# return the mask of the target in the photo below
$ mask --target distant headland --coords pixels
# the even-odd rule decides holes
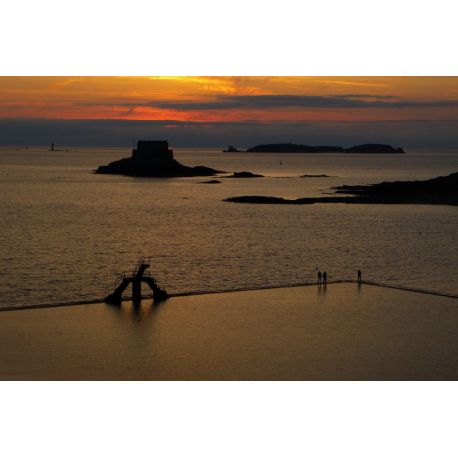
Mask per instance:
[[[173,158],[173,151],[169,149],[167,141],[150,141],[140,140],[137,144],[137,148],[133,149],[131,157],[118,160],[105,165],[99,166],[95,172],[99,174],[117,174],[138,177],[159,177],[163,178],[178,177],[211,176],[222,172],[211,168],[203,166],[188,167],[180,163]]]
[[[339,146],[313,146],[290,143],[278,143],[276,144],[262,144],[251,147],[244,151],[236,149],[234,146],[230,146],[222,152],[236,153],[238,152],[261,153],[343,153],[374,154],[402,154],[406,152],[400,147],[395,148],[390,145],[373,143],[369,144],[364,144],[346,148]]]
[[[333,196],[325,197],[290,199],[268,196],[245,196],[231,197],[224,200],[229,202],[259,204],[278,204],[299,205],[319,203],[377,204],[419,204],[442,205],[458,205],[458,171],[447,176],[421,181],[408,181],[386,182],[370,185],[361,185],[351,186],[345,185],[334,188],[335,192]],[[346,194],[345,196],[337,194]]]

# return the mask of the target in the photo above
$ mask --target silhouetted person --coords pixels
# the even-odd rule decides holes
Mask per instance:
[[[54,151],[54,142],[52,142],[51,147],[51,151]]]
[[[358,270],[357,274],[358,282],[359,283],[361,283],[362,279],[362,275],[361,270]]]
[[[319,286],[322,282],[322,275],[321,271],[318,271],[318,284]]]
[[[327,283],[327,274],[325,271],[323,274],[323,282],[325,286]]]

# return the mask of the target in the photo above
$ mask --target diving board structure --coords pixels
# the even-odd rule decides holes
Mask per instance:
[[[139,304],[142,298],[141,289],[142,282],[147,284],[153,292],[153,298],[154,302],[159,302],[168,298],[169,296],[166,291],[162,289],[158,286],[154,277],[145,273],[150,266],[150,261],[146,258],[141,258],[137,264],[136,268],[132,272],[121,274],[113,285],[114,291],[105,297],[105,303],[116,304],[120,304],[122,300],[122,295],[129,285],[132,284],[132,298],[133,302]]]

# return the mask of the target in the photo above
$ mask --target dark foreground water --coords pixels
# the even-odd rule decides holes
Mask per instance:
[[[458,171],[458,151],[413,151],[403,155],[357,155],[321,154],[317,155],[225,154],[209,149],[176,149],[175,158],[188,165],[201,164],[229,171],[249,170],[269,176],[261,179],[222,179],[222,184],[212,185],[198,184],[206,178],[144,179],[92,174],[93,169],[112,160],[130,155],[130,149],[81,148],[72,151],[52,152],[1,148],[0,153],[0,280],[1,306],[64,302],[101,298],[119,273],[131,268],[140,256],[153,256],[153,271],[160,284],[172,292],[237,288],[287,284],[313,280],[318,269],[327,271],[330,279],[352,278],[359,267],[365,279],[448,292],[458,292],[458,207],[419,205],[361,205],[327,204],[304,206],[245,205],[222,202],[225,197],[250,194],[269,195],[293,198],[318,195],[335,185],[372,183],[385,180],[424,179]],[[298,178],[303,174],[328,174],[331,178]]]

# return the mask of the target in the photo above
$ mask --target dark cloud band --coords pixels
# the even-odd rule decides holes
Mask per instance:
[[[145,107],[186,111],[260,109],[305,108],[330,108],[337,109],[364,108],[437,108],[458,107],[458,100],[408,100],[389,95],[351,94],[318,96],[296,95],[226,95],[205,101],[183,100],[153,100],[145,102],[139,102],[115,99],[108,102],[88,103],[82,105],[99,105],[121,106],[129,108]]]

